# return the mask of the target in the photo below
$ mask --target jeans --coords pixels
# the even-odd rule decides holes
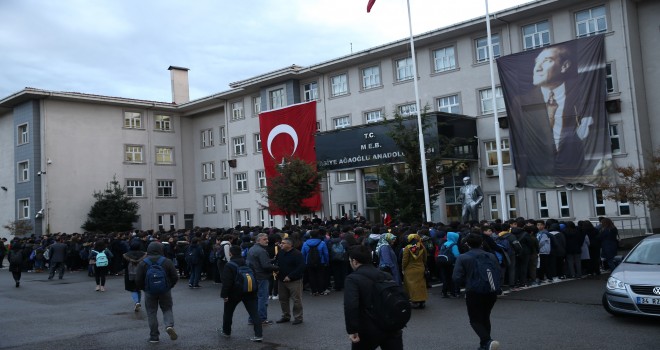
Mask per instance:
[[[133,300],[134,303],[140,303],[141,301],[141,292],[139,291],[135,291],[137,292],[131,292],[131,296]]]
[[[199,264],[191,264],[190,267],[190,272],[189,285],[195,286],[199,286],[199,284],[201,277],[202,268],[202,264],[201,263]]]
[[[258,314],[261,321],[264,321],[268,319],[267,313],[268,307],[268,284],[269,282],[267,278],[263,280],[257,280],[257,304]],[[257,323],[253,319],[252,322]]]
[[[466,305],[471,326],[480,339],[480,346],[485,347],[491,339],[491,326],[490,317],[491,311],[497,299],[497,295],[493,293],[489,294],[481,294],[470,292],[466,292]]]
[[[291,319],[291,314],[290,301],[293,301],[293,316],[295,320],[303,320],[302,292],[303,286],[302,279],[299,280],[287,282],[277,281],[280,294],[280,298],[279,299],[281,307],[283,319]]]
[[[222,329],[224,334],[231,335],[231,330],[234,312],[238,304],[241,300],[234,300],[230,299],[224,303],[223,320]],[[242,301],[251,319],[258,317],[257,306],[257,300],[253,298],[242,300]],[[263,326],[261,322],[253,322],[254,333],[256,337],[262,337],[262,328]]]
[[[174,327],[173,313],[172,309],[173,305],[171,290],[161,295],[152,295],[148,293],[145,293],[145,308],[147,312],[148,319],[148,323],[150,330],[150,336],[157,338],[159,335],[157,313],[159,305],[163,315],[163,321],[166,327]]]

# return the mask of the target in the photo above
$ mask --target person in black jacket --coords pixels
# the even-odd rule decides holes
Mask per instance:
[[[252,320],[259,320],[257,306],[257,294],[256,290],[250,293],[243,293],[242,287],[236,284],[236,279],[239,266],[246,266],[246,261],[241,255],[241,250],[240,246],[232,245],[229,250],[230,261],[225,266],[221,278],[222,282],[221,297],[224,301],[223,320],[222,329],[218,329],[219,334],[227,338],[230,336],[233,316],[236,307],[241,301]],[[262,330],[263,326],[261,322],[253,322],[254,332],[255,336],[249,339],[256,342],[262,342]],[[258,284],[255,284],[258,290]]]
[[[344,312],[346,329],[353,349],[374,349],[380,346],[383,349],[403,349],[402,331],[388,332],[379,329],[367,313],[367,308],[372,299],[372,290],[374,282],[385,275],[388,280],[392,278],[385,272],[377,269],[371,262],[371,250],[365,245],[356,245],[349,248],[349,261],[354,272],[346,276],[344,294]]]
[[[285,323],[290,321],[291,318],[290,299],[293,303],[293,312],[294,320],[292,324],[296,325],[302,323],[303,319],[302,293],[303,287],[303,276],[305,268],[304,259],[301,252],[293,247],[293,241],[289,238],[283,238],[280,244],[281,248],[276,257],[276,264],[280,267],[277,277],[278,288],[282,313],[282,317],[275,323]]]

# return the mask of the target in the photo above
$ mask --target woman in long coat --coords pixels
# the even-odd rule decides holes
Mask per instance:
[[[136,312],[140,311],[141,305],[141,292],[136,284],[135,279],[138,264],[146,257],[147,253],[141,250],[142,246],[139,239],[133,239],[129,246],[129,251],[123,254],[124,268],[124,280],[125,290],[131,292],[131,296],[135,304],[134,307],[134,311]]]
[[[408,237],[408,244],[403,248],[402,269],[404,277],[404,286],[410,298],[413,308],[424,308],[428,295],[426,284],[426,280],[424,275],[426,267],[427,252],[421,243],[420,235],[411,233]]]
[[[618,250],[618,230],[614,225],[611,219],[607,218],[603,218],[601,221],[601,227],[599,233],[599,239],[601,243],[601,255],[605,260],[606,266],[610,271],[613,271],[615,267],[614,258],[617,254]]]

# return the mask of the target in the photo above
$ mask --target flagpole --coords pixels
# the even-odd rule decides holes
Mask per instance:
[[[501,143],[500,129],[499,122],[497,115],[496,94],[494,72],[494,56],[492,44],[489,9],[488,8],[488,0],[485,0],[486,10],[486,15],[487,35],[489,54],[489,60],[491,84],[492,102],[492,106],[496,141],[496,145],[498,166],[500,201],[501,205],[499,207],[500,217],[503,221],[508,220],[508,209],[504,208],[509,206],[506,201],[506,195],[504,187],[503,165]]]
[[[432,221],[431,215],[430,198],[427,173],[423,127],[421,116],[420,100],[419,95],[418,86],[417,69],[413,37],[410,4],[410,0],[407,0],[407,4],[409,24],[410,40],[411,54],[413,65],[413,75],[416,107],[418,127],[419,147],[420,152],[421,170],[423,179],[426,219],[428,222]]]

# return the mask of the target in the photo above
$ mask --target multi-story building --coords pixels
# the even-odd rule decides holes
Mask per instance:
[[[262,206],[265,181],[258,113],[316,99],[318,132],[369,124],[395,115],[415,113],[412,61],[407,38],[307,67],[295,65],[230,84],[230,90],[188,102],[187,68],[171,67],[173,102],[169,103],[27,88],[0,100],[0,223],[21,219],[30,220],[37,234],[48,232],[78,232],[93,202],[92,193],[102,189],[115,176],[140,205],[138,228],[149,229],[201,226],[224,227],[239,225],[282,226],[283,217],[273,217]],[[605,200],[600,188],[568,189],[517,188],[509,148],[509,129],[505,128],[507,113],[498,81],[495,94],[497,111],[492,111],[485,18],[479,18],[414,36],[421,105],[428,105],[431,110],[474,117],[478,136],[478,156],[459,177],[468,174],[482,187],[486,198],[479,217],[495,220],[503,207],[508,217],[555,218],[579,220],[608,216],[617,219],[621,226],[660,230],[660,213],[630,204]],[[502,56],[595,34],[604,34],[607,69],[607,89],[609,130],[615,164],[647,168],[646,156],[660,145],[660,106],[653,102],[660,89],[657,36],[660,3],[649,0],[541,0],[491,14],[493,55]],[[322,185],[323,205],[320,216],[335,216],[357,212],[366,213],[369,220],[379,221],[380,214],[367,199],[377,181],[373,167],[330,171]],[[446,222],[458,217],[453,184],[448,183],[444,195],[433,205],[433,220]],[[500,118],[504,173],[497,173],[494,117]],[[500,202],[499,176],[504,178],[506,204]]]

